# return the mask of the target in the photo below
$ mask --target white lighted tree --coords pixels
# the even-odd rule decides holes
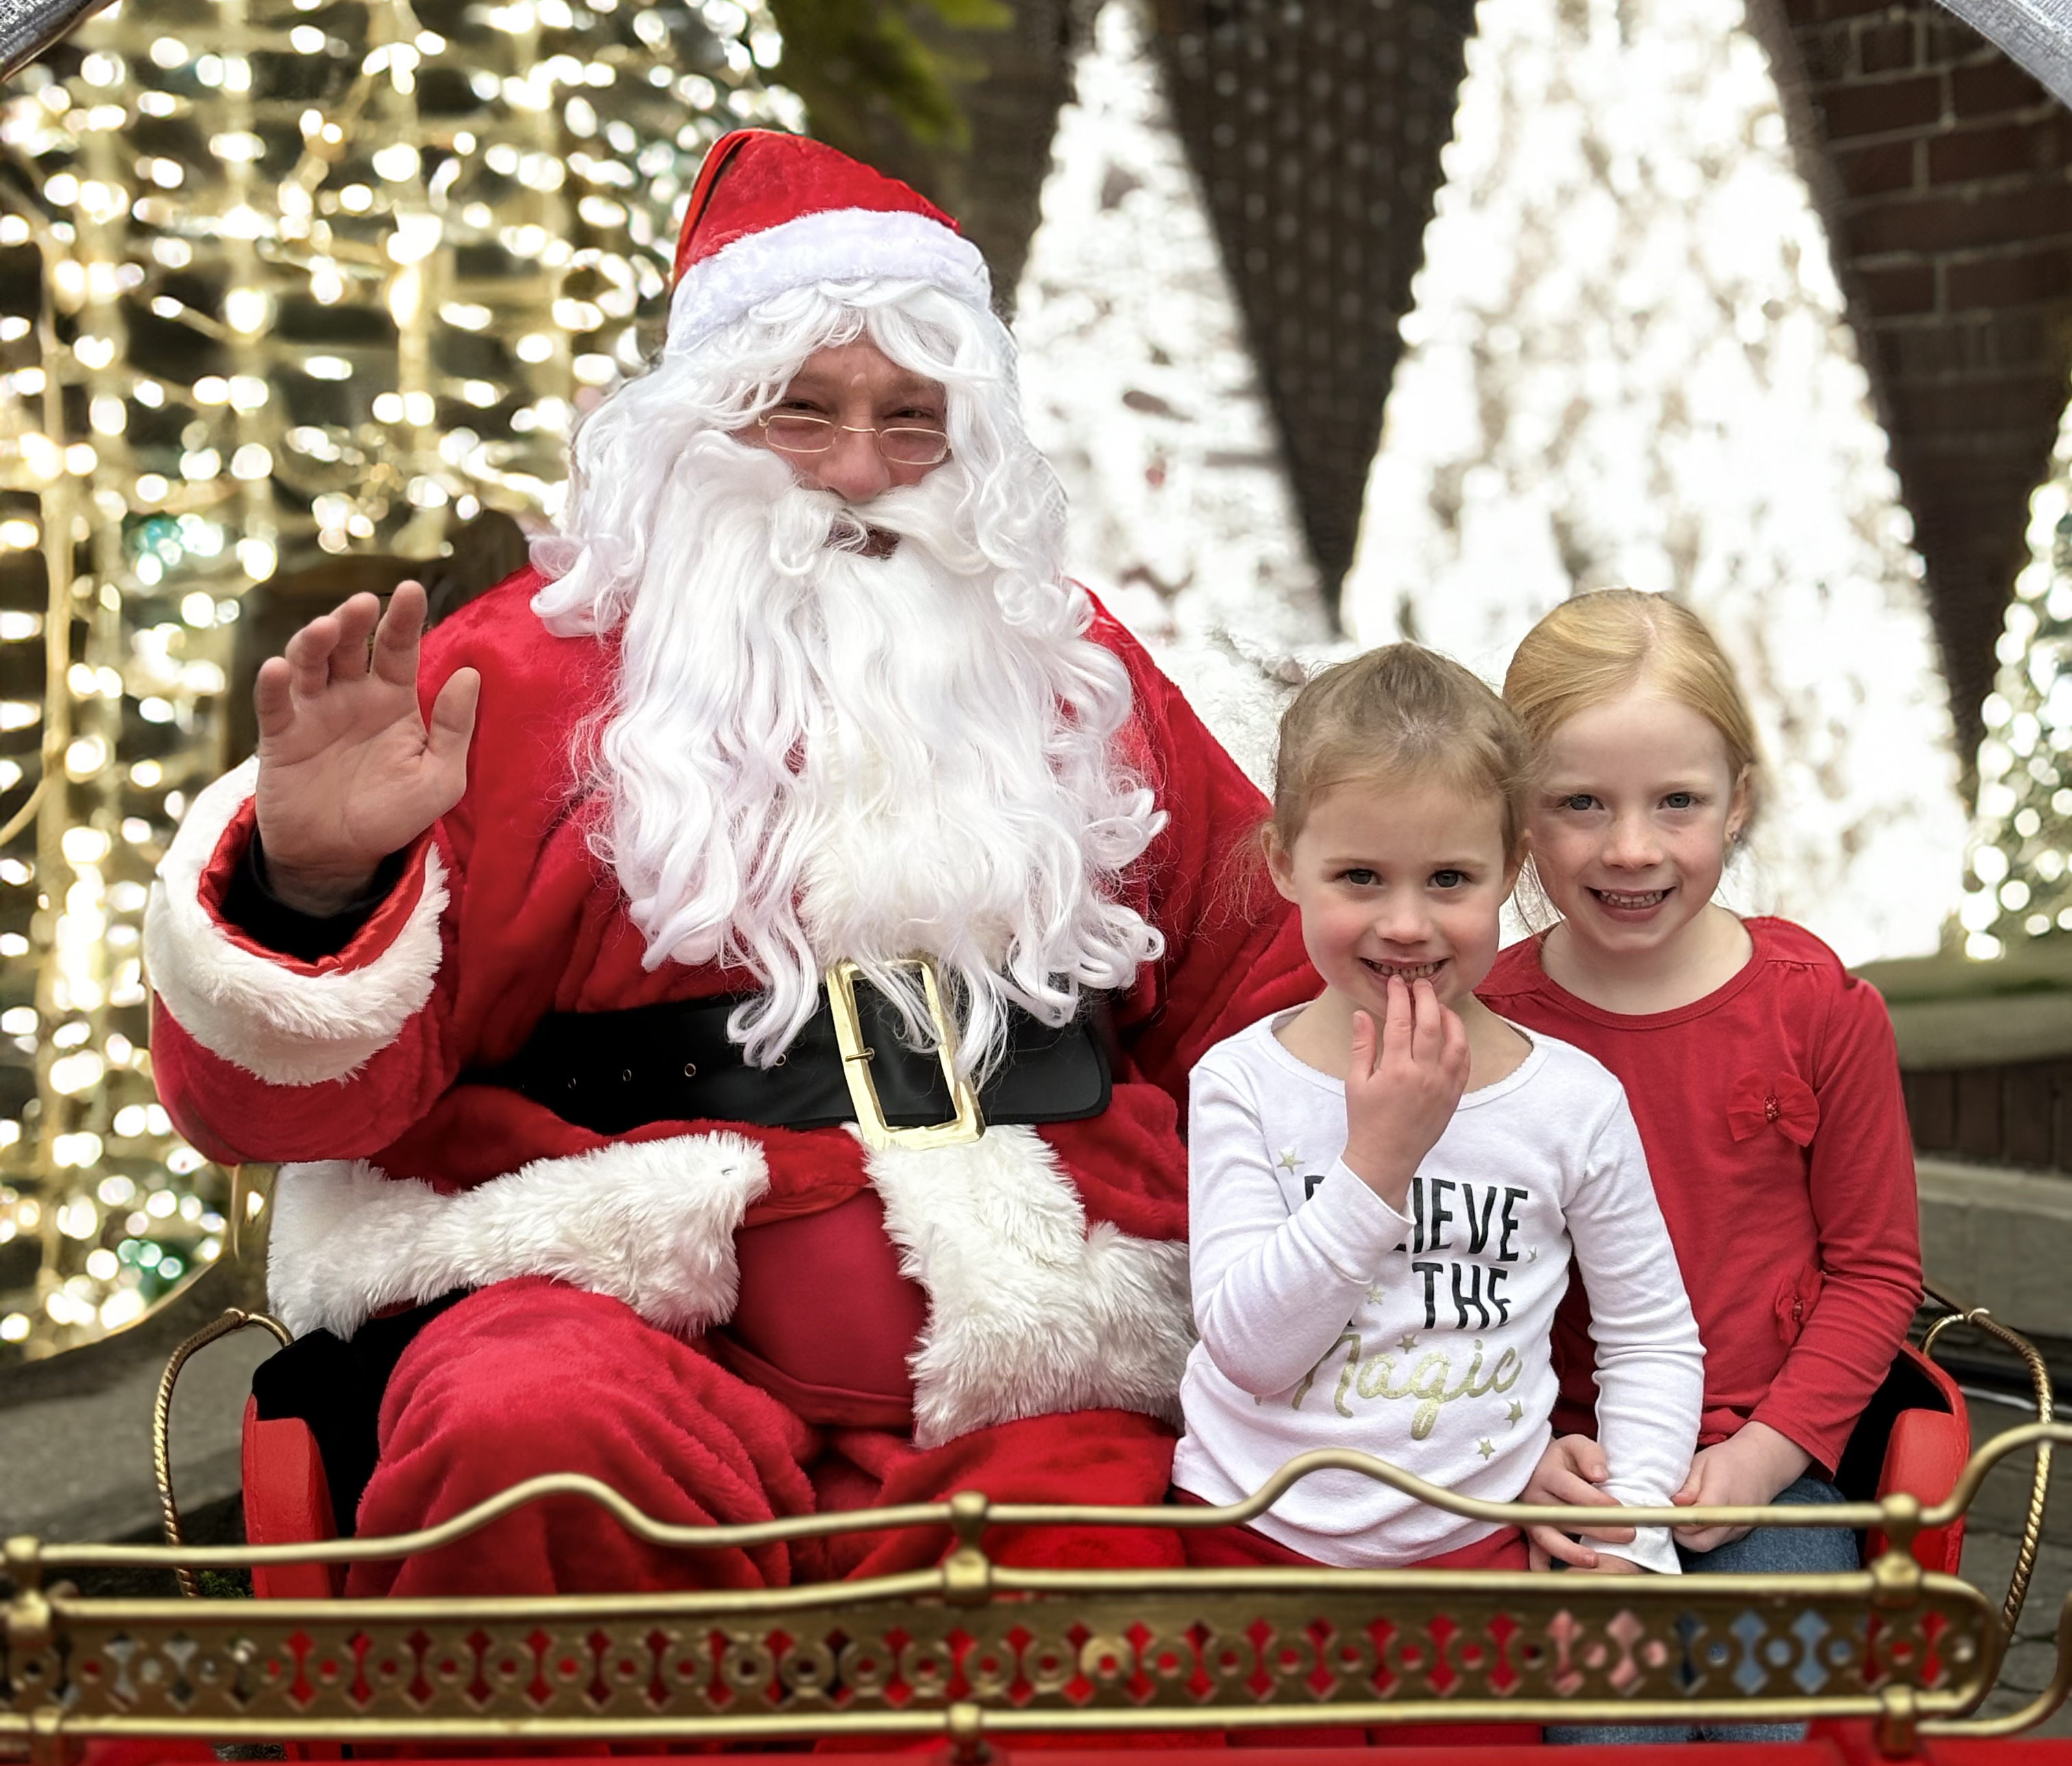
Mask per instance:
[[[1909,530],[1829,266],[1827,244],[1788,151],[1771,70],[1744,24],[1741,0],[1482,0],[1441,192],[1346,596],[1363,641],[1416,635],[1499,678],[1514,644],[1537,616],[1577,590],[1619,584],[1676,592],[1715,624],[1749,688],[1778,787],[1738,899],[1806,921],[1852,961],[1934,949],[1957,891],[1963,824],[1947,708]]]
[[[1988,959],[2048,935],[2072,933],[2072,428],[2061,438],[2052,478],[2032,500],[2031,562],[2019,577],[1998,644],[1999,668],[1994,689],[1981,708],[1987,733],[1978,753],[1979,797],[1961,918],[1968,954]]]

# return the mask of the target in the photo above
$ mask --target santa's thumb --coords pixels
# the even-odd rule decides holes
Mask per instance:
[[[482,680],[478,671],[471,667],[459,669],[442,685],[433,704],[426,743],[434,757],[442,761],[458,761],[465,758],[475,725]]]

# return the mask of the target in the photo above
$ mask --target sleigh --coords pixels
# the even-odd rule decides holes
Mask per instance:
[[[2041,1532],[2050,1451],[2072,1429],[2052,1421],[2049,1377],[2034,1349],[1982,1314],[1948,1308],[1898,1360],[1844,1456],[1841,1506],[1629,1512],[1634,1521],[1853,1526],[1864,1537],[1863,1567],[1842,1575],[1610,1578],[1304,1569],[1098,1570],[1013,1569],[987,1554],[994,1527],[1222,1526],[1250,1520],[1296,1481],[1327,1469],[1356,1471],[1464,1517],[1583,1525],[1602,1512],[1486,1503],[1433,1488],[1363,1454],[1309,1453],[1244,1502],[1225,1508],[1129,1509],[992,1502],[976,1491],[936,1504],[709,1528],[662,1524],[590,1479],[535,1478],[426,1532],[400,1538],[332,1538],[321,1460],[307,1436],[247,1424],[245,1546],[183,1546],[166,1468],[166,1419],[180,1365],[209,1340],[265,1319],[234,1311],[180,1346],[162,1381],[156,1443],[169,1542],[163,1546],[8,1543],[0,1747],[47,1766],[208,1759],[212,1747],[284,1747],[291,1757],[532,1756],[835,1747],[845,1752],[944,1752],[960,1766],[1040,1745],[1114,1766],[1124,1750],[1262,1746],[1322,1766],[1405,1726],[1770,1720],[1812,1725],[1806,1740],[1755,1744],[1764,1760],[2072,1762],[2072,1742],[2016,1742],[2072,1691],[2072,1598],[2062,1613],[2051,1684],[2017,1711],[1981,1719],[2024,1601]],[[868,1580],[769,1589],[532,1599],[348,1599],[337,1593],[349,1564],[438,1548],[524,1505],[552,1498],[595,1502],[648,1542],[685,1551],[902,1528],[935,1529],[947,1549],[932,1569]],[[1967,1457],[1963,1398],[1933,1351],[1957,1323],[1982,1329],[2022,1355],[2033,1377],[2037,1418]],[[1999,1603],[1955,1574],[1966,1512],[1993,1463],[2028,1450],[2037,1460],[2022,1550]],[[249,1569],[257,1599],[83,1597],[64,1573],[117,1566],[174,1568],[191,1595],[197,1573]],[[1486,1745],[1473,1758],[1509,1759],[1510,1745]],[[1384,1757],[1423,1758],[1424,1742]]]

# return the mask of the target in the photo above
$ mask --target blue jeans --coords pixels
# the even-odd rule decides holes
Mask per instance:
[[[1772,1527],[1758,1529],[1707,1554],[1677,1549],[1686,1571],[1725,1574],[1818,1573],[1854,1570],[1860,1566],[1856,1535],[1848,1529],[1800,1529]],[[1804,1738],[1803,1724],[1714,1722],[1703,1724],[1549,1726],[1544,1733],[1549,1745],[1626,1745],[1686,1741],[1790,1741]],[[1772,1500],[1778,1505],[1826,1505],[1845,1500],[1832,1484],[1803,1476]]]

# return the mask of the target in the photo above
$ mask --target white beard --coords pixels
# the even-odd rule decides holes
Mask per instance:
[[[736,1013],[733,1029],[758,1064],[779,1056],[816,1008],[821,973],[845,957],[903,1006],[917,1044],[927,1022],[914,972],[892,965],[917,953],[935,958],[959,1021],[959,1067],[982,1072],[1001,1052],[1009,1002],[1058,1024],[1072,1016],[1083,988],[1124,988],[1161,947],[1157,933],[1113,896],[1117,877],[1164,824],[1148,790],[1121,774],[1110,751],[1130,701],[1120,660],[1082,635],[1090,613],[1083,595],[1047,571],[976,541],[968,476],[955,461],[859,510],[796,484],[780,459],[709,432],[684,449],[652,501],[648,543],[625,619],[619,692],[595,746],[606,809],[599,838],[647,943],[646,963],[727,961],[751,971],[765,992]],[[865,521],[899,541],[889,558],[861,553]]]

